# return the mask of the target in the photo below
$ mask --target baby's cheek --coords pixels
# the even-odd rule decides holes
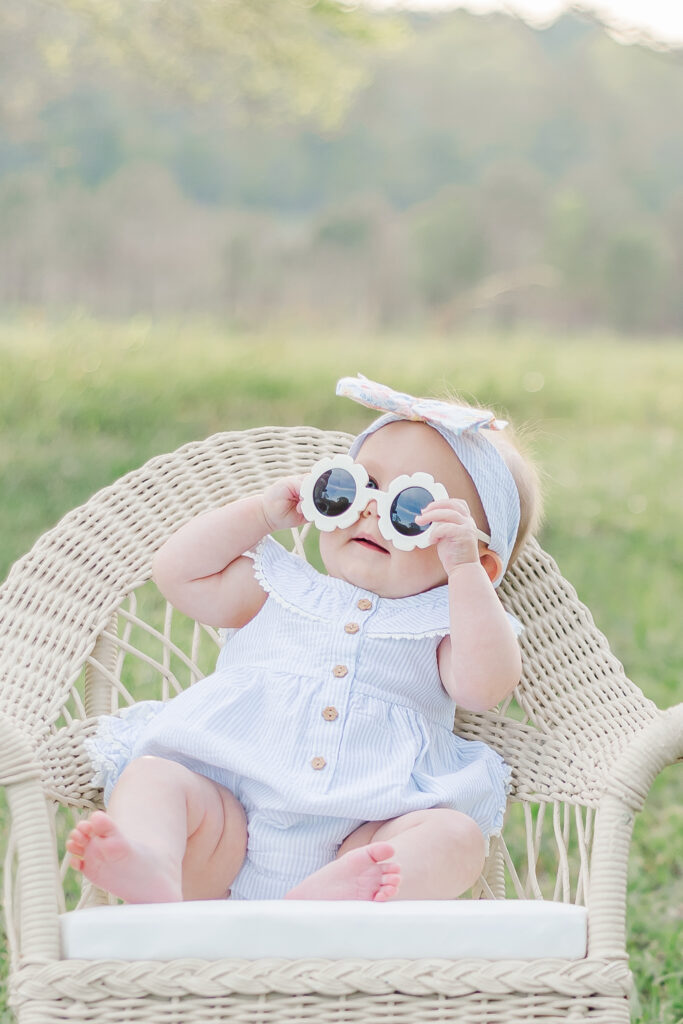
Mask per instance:
[[[447,582],[447,577],[436,544],[426,548],[404,553],[407,557],[414,556],[413,573],[417,583],[414,592],[419,593]]]
[[[337,536],[341,531],[336,531],[329,533],[319,532],[319,550],[321,559],[326,572],[330,575],[337,575],[338,569],[337,563],[339,559],[337,553],[339,545]]]

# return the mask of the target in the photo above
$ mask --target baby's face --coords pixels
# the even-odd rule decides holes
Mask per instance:
[[[435,546],[409,551],[401,551],[383,537],[379,530],[376,502],[371,500],[360,518],[350,526],[319,535],[321,556],[328,574],[383,597],[398,598],[423,592],[445,583],[447,578]],[[386,490],[390,482],[401,474],[426,472],[446,487],[449,497],[465,499],[478,527],[487,532],[487,521],[477,492],[471,479],[450,446],[438,432],[424,423],[398,421],[387,425],[368,437],[360,449],[356,461],[363,465],[380,490]]]

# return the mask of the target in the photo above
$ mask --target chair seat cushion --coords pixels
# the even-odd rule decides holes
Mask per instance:
[[[511,900],[401,901],[382,904],[351,901],[233,901],[228,900],[96,907],[69,912],[61,916],[62,957],[82,959],[165,960],[192,958],[211,960],[226,958],[260,959],[266,957],[293,959],[316,957],[328,959],[441,958],[529,959],[540,958],[582,959],[587,953],[587,917],[585,908],[552,902]]]

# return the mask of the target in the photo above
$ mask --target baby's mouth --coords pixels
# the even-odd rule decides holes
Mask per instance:
[[[389,554],[388,550],[369,537],[363,536],[358,536],[353,538],[353,542],[357,543],[364,547],[380,552],[384,554]]]

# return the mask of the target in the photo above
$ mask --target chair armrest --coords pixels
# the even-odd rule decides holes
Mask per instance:
[[[663,768],[683,758],[683,703],[659,713],[630,743],[611,767],[605,790],[597,811],[591,865],[588,906],[589,912],[589,956],[625,957],[628,856],[635,814],[641,810],[653,781]]]
[[[49,812],[42,781],[42,768],[35,755],[29,739],[10,718],[0,715],[0,785],[5,786],[11,819],[11,842],[5,869],[5,910],[12,957],[33,960],[58,959],[60,954],[58,914],[58,891],[60,883],[57,856]],[[17,856],[19,868],[15,888],[11,860],[13,850]]]
[[[616,760],[610,771],[606,792],[621,799],[626,806],[637,812],[641,810],[655,777],[666,767],[683,758],[683,702],[659,713],[629,744]]]

